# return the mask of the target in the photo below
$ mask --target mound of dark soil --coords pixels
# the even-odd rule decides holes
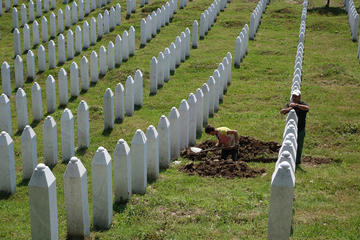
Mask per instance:
[[[314,165],[328,164],[333,163],[335,159],[323,157],[318,157],[304,156],[306,157],[302,157],[302,163],[304,164],[311,165],[316,166]]]

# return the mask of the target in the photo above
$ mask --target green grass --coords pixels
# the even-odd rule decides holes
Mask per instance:
[[[312,167],[304,166],[296,172],[296,181],[292,239],[358,239],[360,230],[360,179],[359,175],[360,141],[359,63],[356,56],[358,43],[352,42],[346,14],[343,9],[343,0],[331,1],[331,9],[324,9],[325,1],[314,0],[309,2],[307,22],[302,86],[303,100],[310,105],[304,149],[304,155],[332,157],[338,161],[334,164]],[[73,59],[78,63],[83,55],[88,57],[93,49],[97,51],[101,45],[107,46],[108,42],[133,24],[136,30],[136,54],[125,63],[111,71],[94,86],[67,105],[76,118],[76,110],[80,100],[85,100],[90,108],[90,119],[91,144],[88,151],[76,154],[88,171],[88,179],[90,218],[92,224],[91,171],[91,162],[97,148],[103,145],[112,155],[117,139],[124,138],[129,144],[137,128],[144,130],[151,124],[156,126],[161,114],[168,115],[172,106],[179,107],[181,99],[186,98],[206,81],[228,51],[234,55],[235,39],[249,18],[258,1],[233,1],[219,16],[217,21],[204,40],[199,41],[198,49],[192,49],[190,58],[177,69],[174,75],[155,96],[149,96],[149,78],[150,60],[171,43],[187,27],[209,6],[212,0],[197,0],[190,2],[184,10],[179,10],[170,24],[164,28],[145,48],[139,49],[140,39],[140,19],[165,2],[151,0],[144,13],[138,9],[129,19],[125,19],[126,3],[122,0],[122,26],[118,26],[98,43]],[[266,239],[271,174],[275,164],[253,163],[250,166],[267,168],[267,175],[251,179],[224,179],[189,176],[180,172],[173,166],[161,173],[157,181],[149,185],[145,195],[134,195],[126,205],[114,205],[113,224],[109,230],[101,232],[91,229],[91,237],[101,239]],[[255,40],[249,42],[249,53],[239,69],[233,68],[231,84],[218,113],[209,121],[216,126],[224,125],[238,130],[240,134],[280,142],[284,126],[284,117],[279,115],[279,111],[289,97],[299,31],[302,2],[272,0],[264,15]],[[144,73],[144,106],[131,117],[126,117],[123,123],[117,124],[109,135],[103,135],[103,95],[108,86],[113,90],[118,82],[125,83],[126,77],[135,73],[138,68]],[[20,135],[14,135],[17,179],[17,191],[13,196],[0,198],[0,239],[31,239],[27,181],[22,181]],[[0,17],[0,60],[9,62],[14,80],[12,36],[11,32],[11,12]],[[60,163],[52,170],[57,179],[59,238],[66,239],[66,217],[63,190],[63,176],[66,166]],[[50,73],[57,79],[58,68],[38,75],[36,80],[41,86],[44,107],[46,102],[45,79]],[[42,121],[33,128],[37,135],[38,162],[43,162]],[[57,121],[59,159],[61,159],[60,117],[63,110],[59,109],[51,115]],[[24,89],[27,94],[29,121],[32,122],[30,94],[32,83],[26,83]],[[13,128],[16,133],[15,95],[11,99]],[[72,61],[68,61],[63,67],[68,71]],[[89,14],[94,17],[105,8]],[[75,120],[75,143],[77,143],[77,129]],[[62,1],[58,1],[58,8],[64,8]],[[210,138],[204,134],[198,141]],[[108,7],[117,4],[114,0]]]

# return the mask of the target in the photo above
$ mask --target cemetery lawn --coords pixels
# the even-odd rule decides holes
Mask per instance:
[[[303,155],[331,157],[336,162],[317,166],[302,165],[296,172],[296,179],[292,239],[358,239],[360,231],[360,100],[360,75],[357,57],[357,43],[351,41],[350,31],[342,0],[331,1],[329,10],[324,8],[326,1],[310,0],[309,4],[306,31],[302,89],[303,100],[310,104]],[[153,0],[140,11],[138,1],[137,12],[125,20],[126,2],[121,0],[122,12],[122,25],[103,37],[101,41],[73,59],[79,65],[82,55],[89,57],[92,50],[98,50],[102,44],[107,47],[107,43],[132,25],[136,28],[136,54],[126,62],[109,72],[85,93],[70,101],[67,106],[75,115],[75,143],[77,143],[76,110],[80,100],[85,100],[90,108],[90,148],[85,151],[77,151],[76,155],[83,163],[87,170],[90,214],[90,224],[92,220],[91,162],[97,148],[102,145],[112,154],[118,139],[123,138],[130,144],[133,135],[138,127],[144,131],[151,124],[156,126],[161,115],[168,115],[172,106],[177,106],[206,81],[229,50],[234,58],[235,39],[249,18],[258,1],[233,0],[220,15],[204,40],[199,41],[198,48],[191,50],[189,59],[182,63],[170,80],[155,96],[149,96],[149,78],[150,60],[171,43],[187,27],[191,28],[193,20],[199,20],[201,12],[211,4],[212,0],[194,0],[176,14],[170,24],[162,28],[160,33],[140,50],[140,20],[166,1]],[[253,179],[238,179],[204,178],[187,175],[178,171],[175,165],[162,172],[156,182],[149,184],[145,195],[134,195],[127,204],[114,204],[113,226],[105,232],[91,228],[91,238],[104,239],[266,239],[271,177],[275,163],[250,163],[251,167],[265,167],[267,174]],[[215,126],[227,126],[238,131],[241,136],[251,136],[261,140],[281,142],[285,119],[278,112],[289,99],[300,21],[302,1],[286,0],[272,0],[263,16],[255,41],[249,41],[249,53],[238,70],[233,67],[231,83],[218,112],[208,121]],[[22,169],[20,133],[16,133],[13,137],[15,148],[17,187],[16,193],[11,196],[0,195],[0,239],[31,239],[28,193],[28,181],[22,181]],[[108,87],[114,90],[118,82],[125,84],[126,77],[133,74],[140,68],[144,75],[144,105],[131,117],[126,117],[122,123],[117,123],[112,132],[103,132],[103,95]],[[12,76],[14,80],[12,20],[9,12],[0,17],[0,60],[10,63]],[[63,175],[67,165],[59,163],[52,169],[57,181],[59,239],[66,239],[66,218],[63,188]],[[45,80],[50,73],[56,80],[60,67],[37,75],[36,81],[41,85],[44,114],[46,110]],[[38,162],[43,162],[42,122],[31,124],[37,135]],[[59,162],[61,157],[60,117],[63,109],[58,109],[51,116],[57,121]],[[31,109],[31,82],[26,82],[24,89],[27,95],[29,122],[32,122]],[[15,91],[11,98],[13,132],[16,132]],[[94,16],[106,9],[102,7],[89,15]],[[68,71],[72,61],[67,61],[63,67]],[[210,138],[203,133],[199,142]],[[22,55],[24,62],[24,72],[26,72],[26,55]],[[58,0],[57,9],[66,7]],[[107,7],[115,5],[117,1],[113,0]],[[12,80],[13,91],[16,83]]]

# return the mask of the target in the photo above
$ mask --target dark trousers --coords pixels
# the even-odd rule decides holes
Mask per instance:
[[[296,163],[297,164],[301,164],[301,159],[303,146],[305,135],[305,129],[304,129],[299,132],[298,131],[297,146]]]
[[[236,148],[232,149],[228,149],[230,150],[224,149],[222,150],[221,155],[221,159],[227,159],[228,156],[231,155],[233,160],[236,161],[237,159],[238,153],[238,149]]]

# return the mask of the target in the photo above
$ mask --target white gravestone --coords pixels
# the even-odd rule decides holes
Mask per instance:
[[[220,63],[217,70],[218,70],[219,74],[219,79],[220,79],[218,88],[219,92],[219,101],[223,101],[223,95],[225,90],[225,86],[227,86],[227,80],[225,78],[226,73],[226,69],[223,63]],[[213,75],[216,76],[216,75],[215,71]],[[217,80],[217,77],[214,78]]]
[[[112,31],[114,30],[116,24],[115,21],[116,16],[115,9],[116,8],[112,7],[110,9],[110,17],[109,30]]]
[[[130,199],[132,194],[131,183],[131,170],[130,153],[130,149],[126,141],[121,138],[117,143],[113,154],[114,168],[114,186],[115,202],[122,202],[126,201]]]
[[[144,18],[141,20],[140,27],[141,36],[140,40],[141,44],[141,48],[145,46],[147,41],[147,23],[145,19]]]
[[[241,39],[239,35],[236,39],[235,44],[235,55],[234,66],[237,68],[241,67],[240,66],[241,58],[241,54],[242,44],[243,44]]]
[[[112,41],[110,41],[108,45],[108,50],[107,48],[108,54],[108,69],[110,70],[114,68],[115,66],[115,47]]]
[[[10,102],[7,96],[4,93],[0,95],[0,132],[3,131],[7,132],[10,136],[12,133],[11,112],[10,109]]]
[[[135,53],[135,29],[132,25],[129,29],[129,35],[128,39],[129,43],[129,56],[133,56]]]
[[[2,86],[2,90],[6,95],[10,97],[11,95],[11,89],[10,72],[10,68],[9,64],[5,61],[4,61],[1,67],[1,72]]]
[[[90,143],[89,124],[89,108],[87,104],[83,99],[78,106],[77,116],[78,136],[78,148],[80,149],[84,149],[89,147]]]
[[[197,113],[196,130],[196,135],[197,137],[201,137],[203,124],[203,117],[204,99],[204,95],[201,89],[199,88],[198,88],[195,95],[197,100]]]
[[[90,10],[93,11],[95,10],[97,6],[96,5],[97,1],[95,0],[91,0],[91,3]]]
[[[198,45],[198,23],[196,20],[193,22],[192,35],[192,48],[196,49]]]
[[[170,71],[171,57],[171,53],[169,48],[165,48],[164,52],[164,56],[165,60],[164,63],[164,81],[167,82],[170,80]]]
[[[79,70],[78,66],[75,62],[71,62],[73,63],[70,66],[70,87],[71,97],[78,97],[79,93]]]
[[[58,227],[57,204],[56,181],[55,177],[49,168],[42,163],[39,163],[35,169],[32,175],[28,186],[29,192],[30,220],[31,218],[31,233],[32,239],[49,239],[53,240],[58,239]]]
[[[97,19],[97,38],[100,39],[102,38],[104,32],[103,29],[103,17],[101,13],[99,13]]]
[[[67,33],[67,60],[70,60],[74,58],[74,35],[72,30],[70,29]]]
[[[61,142],[62,156],[62,160],[65,164],[66,163],[74,156],[74,119],[72,112],[68,109],[66,108],[63,113],[61,117]]]
[[[19,28],[19,21],[18,12],[17,8],[14,7],[12,10],[12,17],[13,25],[13,29]]]
[[[43,141],[44,161],[46,165],[51,167],[56,165],[57,163],[57,129],[55,120],[50,116],[47,116],[44,121],[43,130]]]
[[[161,10],[159,7],[156,12],[157,17],[156,20],[157,20],[156,23],[156,29],[157,33],[159,33],[161,28],[161,14],[162,16]]]
[[[21,88],[18,88],[16,95],[16,108],[17,118],[18,130],[21,131],[25,128],[24,127],[28,124],[28,117],[27,106],[26,95],[25,91]]]
[[[91,81],[93,83],[97,83],[99,77],[98,62],[98,57],[96,52],[94,51],[93,50],[90,56],[90,65]]]
[[[121,25],[121,7],[119,3],[117,3],[116,6],[116,25],[119,26]]]
[[[25,52],[29,50],[30,50],[31,46],[31,44],[30,29],[28,25],[28,24],[25,23],[23,30],[23,36],[24,50]]]
[[[59,93],[59,102],[60,106],[66,106],[66,105],[68,101],[68,84],[67,75],[66,71],[62,68],[61,68],[58,74]]]
[[[178,35],[176,38],[175,44],[176,48],[176,67],[178,67],[180,65],[181,61],[181,53],[182,49],[181,45],[182,47],[181,39]]]
[[[89,30],[89,25],[87,21],[84,21],[83,26],[82,24],[83,40],[83,48],[86,49],[90,46]]]
[[[78,21],[78,7],[75,1],[74,3],[73,1],[72,6],[72,24],[75,25]]]
[[[126,30],[123,32],[122,39],[122,59],[123,61],[127,61],[129,57],[129,36],[127,31]]]
[[[70,7],[68,4],[65,8],[64,14],[65,16],[65,26],[66,28],[70,28],[71,24],[71,18]]]
[[[131,145],[130,155],[131,165],[131,170],[132,184],[131,182],[132,189],[132,193],[141,194],[145,194],[146,190],[147,182],[147,139],[144,133],[139,128],[133,137]]]
[[[272,176],[271,187],[270,202],[269,207],[268,230],[267,239],[271,240],[274,239],[289,239],[291,231],[292,220],[293,206],[294,193],[295,181],[295,177],[290,165],[288,162],[283,162],[275,170]]]
[[[230,85],[231,83],[232,66],[232,56],[230,52],[228,52],[227,54],[228,64],[229,62],[228,67],[228,78],[227,76],[228,81],[227,84]]]
[[[82,46],[82,31],[80,27],[81,26],[76,26],[75,33],[75,50],[76,54],[77,54],[81,53],[83,47]]]
[[[111,157],[106,149],[100,146],[96,152],[96,153],[92,162],[92,190],[93,212],[93,223],[95,228],[102,229],[106,229],[110,228],[112,221],[113,216],[112,193],[112,161]]]
[[[14,56],[20,55],[22,54],[21,47],[21,39],[19,30],[16,28],[14,31],[13,38],[14,36]]]
[[[132,10],[132,4],[131,6],[132,0],[126,0],[126,18],[129,18],[131,14]]]
[[[90,4],[90,0],[85,0],[84,3],[84,15],[87,16],[90,12],[91,11]]]
[[[40,42],[39,37],[39,25],[37,21],[35,20],[32,25],[33,37],[33,46],[37,46],[39,43]]]
[[[8,12],[11,6],[11,4],[10,0],[5,0],[5,12]]]
[[[88,199],[87,178],[87,172],[81,161],[77,157],[72,157],[67,166],[64,175],[64,186],[65,208],[66,212],[67,232],[67,237],[88,237],[90,234],[89,211]]]
[[[48,22],[45,16],[42,17],[41,25],[42,41],[43,42],[47,42],[48,40]]]
[[[37,0],[36,3],[36,17],[41,17],[42,15],[42,0]]]
[[[49,45],[48,43],[48,48],[49,64],[49,69],[52,69],[56,67],[56,48],[55,44],[53,40],[50,40]]]
[[[111,129],[113,129],[114,125],[114,106],[113,93],[110,88],[107,88],[107,89],[104,96],[104,130]]]
[[[50,7],[49,6],[49,0],[44,0],[44,11],[45,13],[49,11]]]
[[[43,45],[40,45],[38,49],[38,68],[39,72],[43,72],[46,71],[46,62],[45,47],[44,49]]]
[[[159,174],[159,135],[155,127],[151,125],[147,128],[146,134],[147,142],[147,177],[148,181],[154,181],[158,178]]]
[[[151,26],[152,28],[152,32],[151,30],[152,34],[152,37],[155,37],[157,33],[157,15],[154,10],[151,15],[152,21],[151,20],[152,26]]]
[[[16,84],[16,88],[19,88],[24,86],[24,80],[23,65],[23,61],[19,54],[17,55],[14,61],[15,79]]]
[[[188,147],[189,141],[189,121],[190,123],[189,116],[189,105],[186,100],[183,99],[181,102],[179,109],[180,117],[180,150],[184,150],[183,149]]]
[[[205,15],[206,14],[202,13],[200,19],[200,40],[204,39],[205,35],[206,27],[205,28],[206,22]]]
[[[171,159],[173,160],[177,159],[180,155],[180,133],[181,135],[180,129],[181,125],[180,124],[180,114],[176,107],[172,107],[168,119],[169,117],[170,127],[170,145]]]
[[[36,82],[32,85],[31,91],[32,107],[33,119],[37,121],[39,121],[42,119],[43,115],[42,109],[42,105],[41,90],[40,85]]]
[[[221,81],[221,77],[219,71],[216,69],[213,73],[213,77],[215,81],[214,92],[214,112],[217,112],[219,109],[220,94],[222,94],[222,87],[220,92]]]
[[[134,99],[135,87],[135,83],[132,77],[130,76],[128,76],[128,77],[125,84],[125,99],[126,103],[125,107],[126,115],[128,116],[132,116],[134,113]]]
[[[99,52],[99,59],[100,71],[100,75],[102,76],[106,75],[107,69],[107,51],[105,47],[103,46],[101,46]]]
[[[52,75],[50,75],[47,77],[46,84],[46,94],[47,112],[48,114],[52,113],[56,111],[56,89],[55,80]]]
[[[117,35],[115,39],[115,64],[116,66],[120,66],[122,63],[122,37],[121,39],[120,35]]]
[[[202,91],[204,96],[203,99],[203,126],[205,127],[208,123],[209,113],[209,109],[210,93],[210,89],[207,83],[204,83],[202,86]]]
[[[292,172],[295,174],[296,168],[296,163],[295,165],[296,157],[296,152],[295,155],[294,153],[295,157],[294,159],[293,156],[289,151],[282,149],[282,151],[279,151],[279,155],[277,161],[275,165],[275,169],[276,168],[283,162],[288,162],[290,164]],[[288,149],[294,151],[295,151],[294,147],[293,147],[291,142],[290,140],[286,140],[286,142],[290,142],[290,145],[286,147],[292,146],[292,149]]]
[[[96,19],[93,17],[92,16],[90,24],[91,30],[90,34],[91,38],[90,36],[91,45],[95,45],[97,41],[97,31],[96,33],[97,26]]]
[[[152,37],[152,19],[151,15],[148,15],[146,19],[146,40],[148,43],[151,39]]]
[[[189,144],[190,146],[194,146],[196,143],[196,137],[197,119],[198,110],[197,107],[197,100],[194,94],[192,93],[190,93],[190,94],[187,101],[189,105]]]
[[[4,131],[2,131],[0,135],[0,155],[1,157],[0,162],[0,166],[2,170],[2,174],[0,176],[0,192],[3,192],[9,194],[13,194],[16,190],[16,180],[15,165],[14,148],[14,144],[12,139],[8,133]]]
[[[84,0],[79,0],[78,9],[78,20],[81,21],[84,19],[84,14],[85,16],[84,11]]]
[[[135,85],[135,92],[134,101],[134,105],[138,107],[141,107],[143,103],[143,75],[140,69],[136,70],[134,79]]]
[[[37,164],[37,152],[36,135],[32,128],[28,125],[24,128],[24,129],[21,136],[21,145],[22,161],[22,165],[23,179],[30,179],[33,172]]]
[[[185,43],[185,57],[186,59],[190,57],[190,36],[191,34],[189,28],[186,28],[185,31],[186,38],[184,39],[186,40]]]
[[[158,82],[157,77],[158,79],[158,60],[154,57],[153,56],[150,65],[150,94],[156,94],[157,90]]]
[[[50,6],[51,4],[50,8],[52,9],[56,9],[56,0],[50,0]]]
[[[64,63],[65,63],[66,59],[65,43],[65,39],[63,35],[64,34],[59,34],[58,39],[58,64],[60,64],[60,65]]]
[[[210,76],[208,82],[207,82],[209,89],[209,116],[213,116],[215,111],[215,102],[217,98],[217,92],[215,91],[215,87],[216,83],[214,77],[212,76]]]
[[[119,82],[116,86],[115,91],[115,120],[122,122],[123,121],[125,116],[124,97],[125,92],[124,89],[123,85],[120,83]]]
[[[81,88],[82,91],[87,91],[89,88],[89,64],[88,60],[84,55],[81,60],[80,67],[81,86]]]
[[[33,53],[30,49],[27,54],[27,78],[33,80],[34,80],[36,76],[35,67],[35,58]]]
[[[64,29],[64,14],[61,8],[60,10],[59,8],[57,16],[58,24],[58,31],[59,33],[63,33]]]
[[[103,22],[104,26],[104,34],[108,34],[110,32],[110,28],[109,23],[110,25],[110,19],[109,12],[110,11],[106,10],[104,12]]]
[[[33,22],[35,19],[35,9],[34,2],[31,0],[30,0],[28,5],[29,13],[29,22]]]
[[[50,21],[50,36],[51,38],[55,38],[56,36],[56,17],[54,13],[52,12],[49,17]]]
[[[163,87],[164,83],[164,72],[165,58],[163,53],[161,51],[158,56],[158,63],[157,80],[158,88],[159,88]]]

